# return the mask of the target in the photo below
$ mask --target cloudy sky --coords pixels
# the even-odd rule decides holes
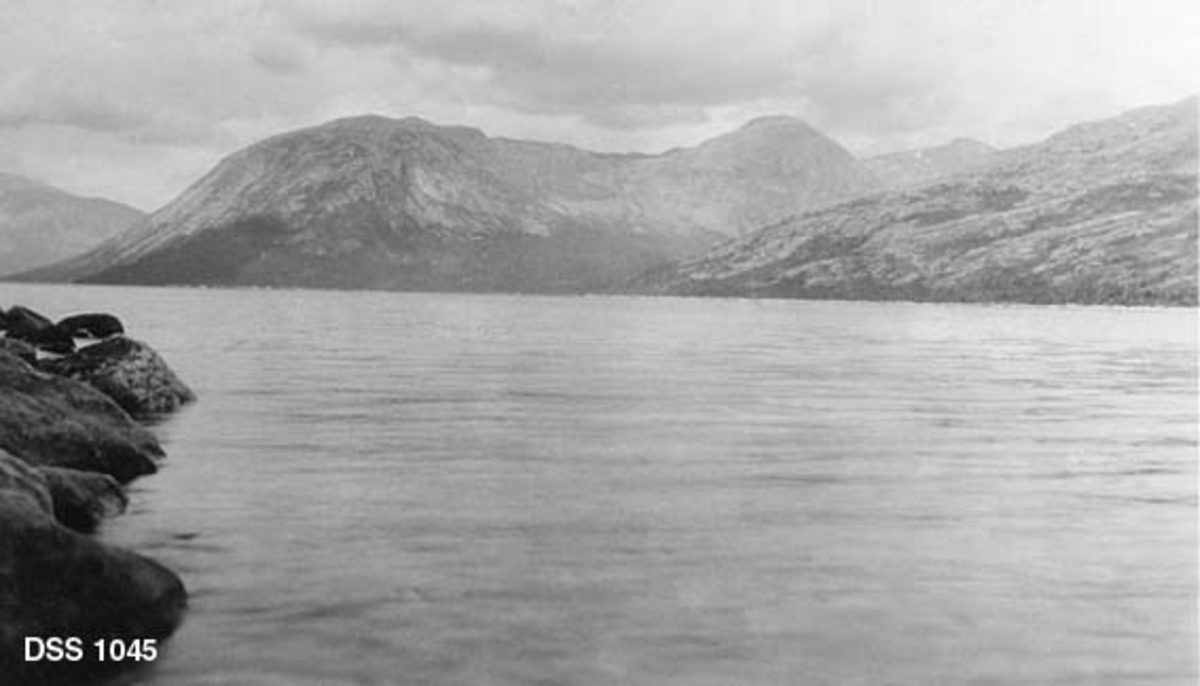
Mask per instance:
[[[1188,0],[411,0],[0,0],[0,170],[23,174],[77,193],[110,197],[150,211],[169,200],[223,156],[269,134],[364,112],[477,126],[494,135],[560,141],[598,150],[655,152],[704,140],[762,114],[783,113],[803,117],[856,153],[869,154],[932,144],[967,135],[1001,146],[1032,142],[1073,121],[1110,116],[1137,105],[1175,101],[1200,90],[1199,13]]]

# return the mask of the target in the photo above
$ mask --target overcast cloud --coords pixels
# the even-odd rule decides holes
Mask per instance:
[[[0,0],[0,170],[25,174],[74,192],[111,197],[152,211],[230,152],[272,133],[363,112],[472,125],[494,135],[561,141],[593,149],[656,152],[722,133],[757,115],[781,113],[802,117],[858,154],[879,153],[972,136],[1000,146],[1032,142],[1073,121],[1105,117],[1142,104],[1174,101],[1200,90],[1194,37],[1200,34],[1200,15],[1192,0],[744,0],[488,0],[484,1],[310,0]]]

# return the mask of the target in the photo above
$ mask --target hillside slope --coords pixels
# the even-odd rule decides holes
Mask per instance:
[[[1197,298],[1197,98],[1170,105],[1142,108],[1115,118],[1074,126],[1036,144],[999,153],[989,164],[919,189],[877,195],[813,211],[721,245],[703,257],[647,273],[631,285],[633,291],[665,294],[856,299],[1059,303],[1196,304]]]
[[[80,254],[113,236],[145,216],[142,212],[123,204],[103,199],[82,197],[15,175],[0,173],[0,276],[52,263]]]
[[[935,180],[980,167],[992,161],[998,153],[996,149],[984,143],[971,139],[960,138],[940,146],[887,154],[864,159],[863,163],[887,189],[896,190],[927,185]]]
[[[824,203],[878,189],[872,177],[847,151],[798,120],[782,119],[757,123],[699,146],[655,156],[597,154],[562,145],[492,138],[472,128],[438,126],[419,119],[351,118],[274,137],[229,156],[184,193],[140,225],[77,259],[23,276],[28,279],[147,284],[178,283],[437,290],[570,292],[604,289],[653,266],[700,253],[719,240]]]

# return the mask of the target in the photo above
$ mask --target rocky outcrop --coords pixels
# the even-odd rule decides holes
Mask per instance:
[[[118,318],[110,314],[104,313],[85,313],[65,317],[55,324],[58,328],[76,338],[93,339],[101,339],[124,333],[124,326]]]
[[[139,476],[154,473],[163,451],[154,435],[137,423],[110,398],[87,384],[41,371],[0,349],[0,447],[32,464],[62,467],[102,473],[126,483]]]
[[[39,368],[61,376],[85,382],[109,396],[128,413],[136,417],[146,417],[172,412],[195,398],[194,394],[174,373],[156,352],[144,343],[119,335],[83,348],[71,355],[45,361]]]
[[[71,354],[76,348],[76,339],[92,341],[123,334],[124,328],[120,320],[114,316],[106,313],[87,313],[68,316],[55,323],[40,313],[20,305],[14,305],[7,311],[0,307],[0,346],[6,348],[31,362],[36,360],[38,350],[57,355]]]
[[[37,508],[47,512],[53,512],[53,501],[44,476],[39,470],[16,458],[0,448],[0,494],[22,493],[33,501]]]
[[[75,350],[74,340],[71,334],[37,312],[19,305],[15,305],[7,311],[0,310],[0,330],[4,330],[6,338],[20,341],[55,354],[69,354]]]
[[[20,305],[15,305],[6,311],[0,308],[0,329],[5,330],[8,337],[26,340],[32,336],[53,326],[53,322],[40,313]]]
[[[91,684],[135,663],[103,660],[93,644],[96,639],[144,642],[168,637],[180,623],[187,596],[182,581],[162,565],[134,553],[106,546],[88,536],[104,519],[124,513],[129,501],[121,484],[154,471],[163,453],[155,437],[110,397],[85,380],[71,379],[36,367],[56,361],[44,348],[5,336],[0,351],[0,682],[26,685]],[[138,408],[162,412],[178,407],[180,395],[193,396],[148,346],[117,335],[124,329],[112,315],[88,314],[51,325],[73,337],[107,337],[87,359],[97,364],[85,366],[82,358],[72,359],[71,373],[94,380]],[[76,652],[71,660],[26,661],[28,641],[48,637],[73,637]],[[8,336],[46,327],[49,320],[26,308],[15,307],[3,312]]]
[[[6,684],[33,686],[64,683],[68,679],[86,684],[114,670],[115,664],[98,660],[91,644],[95,639],[122,639],[126,641],[165,638],[179,625],[187,599],[182,581],[162,565],[131,552],[110,547],[66,528],[56,521],[45,487],[27,471],[21,481],[6,478],[21,469],[19,461],[0,452],[0,672]],[[79,662],[27,662],[24,658],[27,637],[78,637],[84,648]]]
[[[0,449],[0,491],[13,490],[25,493],[34,499],[41,508],[54,514],[57,521],[69,528],[86,533],[94,530],[101,520],[122,514],[127,507],[128,499],[123,489],[113,478],[103,474],[53,467],[34,467]]]
[[[104,474],[54,467],[39,467],[36,471],[42,478],[51,497],[55,519],[68,528],[83,532],[93,532],[103,520],[123,514],[128,506],[128,498],[124,490],[116,480]]]
[[[36,364],[38,356],[37,348],[23,341],[14,338],[0,337],[0,351],[6,353],[30,364]]]

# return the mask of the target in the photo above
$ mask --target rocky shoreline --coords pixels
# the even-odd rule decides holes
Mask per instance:
[[[177,409],[196,397],[148,345],[127,337],[121,322],[110,314],[78,314],[54,322],[26,307],[0,308],[0,673],[7,683],[29,686],[89,682],[150,660],[125,654],[134,646],[140,652],[171,635],[182,621],[187,595],[182,579],[159,563],[138,554],[101,543],[91,536],[104,519],[124,513],[128,502],[124,486],[138,477],[154,473],[166,453],[145,424]],[[118,645],[124,659],[116,659],[112,646]]]

